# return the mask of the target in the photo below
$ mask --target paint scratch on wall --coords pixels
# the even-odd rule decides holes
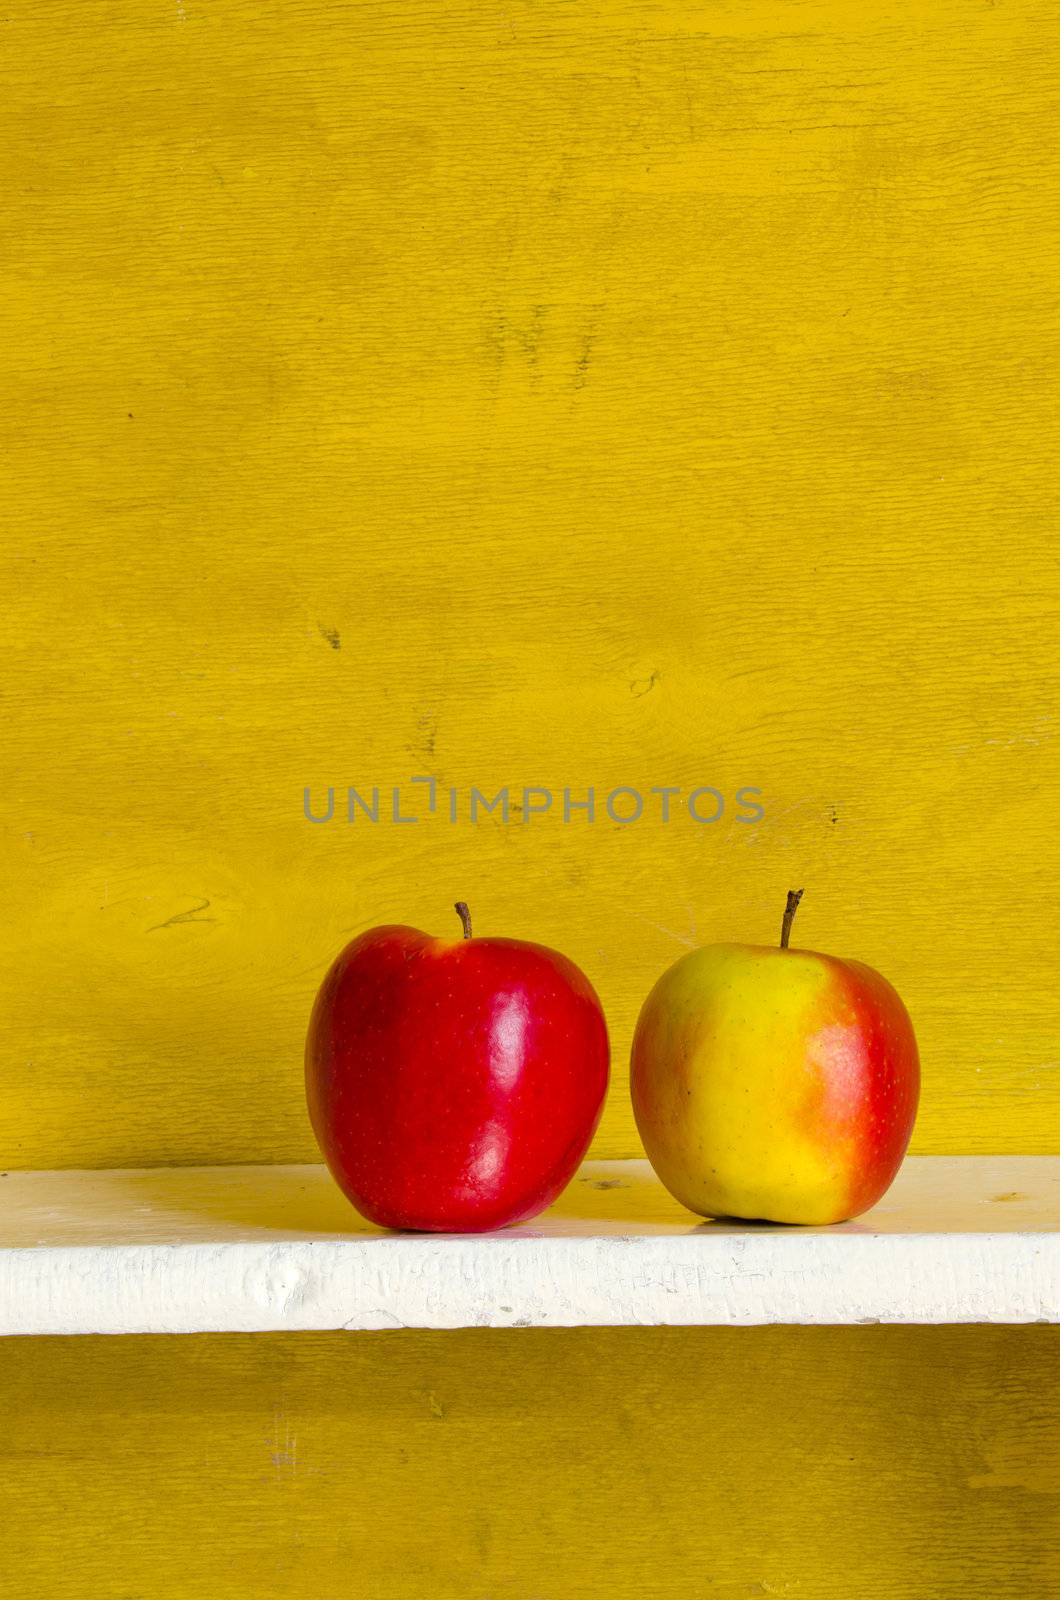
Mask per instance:
[[[182,912],[175,914],[161,923],[153,926],[146,931],[155,931],[180,924],[193,922],[202,923],[214,923],[218,920],[213,917],[205,917],[200,914],[211,906],[211,900],[205,897],[199,904]]]

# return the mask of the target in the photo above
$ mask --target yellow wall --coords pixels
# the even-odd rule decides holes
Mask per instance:
[[[385,919],[456,931],[452,901],[470,900],[479,930],[534,937],[567,949],[597,982],[613,1025],[617,1084],[596,1152],[637,1150],[623,1082],[631,1023],[652,980],[690,941],[775,938],[787,887],[806,885],[801,940],[878,964],[904,991],[922,1036],[926,1083],[919,1151],[1060,1149],[1056,968],[1058,841],[1056,411],[1055,7],[1044,0],[721,4],[251,4],[238,0],[85,0],[73,7],[15,1],[5,19],[0,148],[4,570],[17,598],[6,627],[4,963],[13,989],[0,1074],[0,1157],[6,1165],[309,1158],[299,1056],[309,1002],[327,962],[352,931]],[[453,786],[761,786],[767,816],[761,826],[543,821],[312,826],[301,816],[304,785],[393,783],[420,772]]]
[[[0,1496],[5,1512],[0,1594],[66,1600],[460,1600],[899,1600],[1049,1600],[1060,1584],[1060,1398],[1056,1391],[1057,1329],[926,1329],[595,1330],[6,1341],[0,1353]]]
[[[926,1058],[919,1151],[1060,1150],[1056,985],[1057,743],[1055,7],[1044,0],[750,0],[737,4],[266,0],[14,0],[3,15],[0,108],[0,443],[5,469],[4,872],[0,1160],[4,1166],[310,1158],[299,1057],[312,992],[349,934],[382,919],[454,930],[453,900],[470,900],[478,929],[557,943],[589,970],[612,1018],[617,1080],[596,1153],[637,1152],[623,1084],[629,1032],[646,987],[689,942],[775,938],[786,888],[805,884],[800,939],[878,964],[907,995]],[[4,1593],[113,1600],[289,1595],[527,1600],[612,1596],[1027,1600],[1052,1588],[1057,1548],[1055,1343],[1049,1331],[865,1329],[4,1343]],[[764,823],[308,825],[303,786],[393,784],[420,772],[453,786],[760,786]]]

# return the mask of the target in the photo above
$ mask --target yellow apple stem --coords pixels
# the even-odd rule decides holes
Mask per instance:
[[[785,912],[783,918],[780,942],[780,949],[787,949],[789,944],[789,938],[794,917],[804,892],[801,888],[800,890],[788,890]]]
[[[470,914],[468,906],[465,902],[456,902],[455,909],[461,920],[464,939],[468,940],[472,938],[472,927]]]

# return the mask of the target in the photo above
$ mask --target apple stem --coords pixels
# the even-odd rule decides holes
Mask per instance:
[[[455,909],[461,920],[463,928],[463,936],[466,941],[472,939],[472,929],[471,918],[468,906],[465,902],[456,902]]]
[[[783,918],[780,942],[780,949],[787,949],[793,920],[804,892],[801,888],[800,890],[788,890],[785,910]]]

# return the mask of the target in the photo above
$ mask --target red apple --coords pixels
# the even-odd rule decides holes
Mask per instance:
[[[609,1046],[601,1004],[585,975],[563,955],[537,944],[504,938],[472,938],[467,907],[460,903],[464,939],[438,939],[406,926],[376,927],[353,940],[334,961],[317,996],[309,1027],[305,1058],[307,1100],[314,1132],[331,1173],[358,1211],[372,1222],[397,1229],[476,1233],[526,1220],[549,1206],[573,1177],[599,1122],[609,1079]]]

